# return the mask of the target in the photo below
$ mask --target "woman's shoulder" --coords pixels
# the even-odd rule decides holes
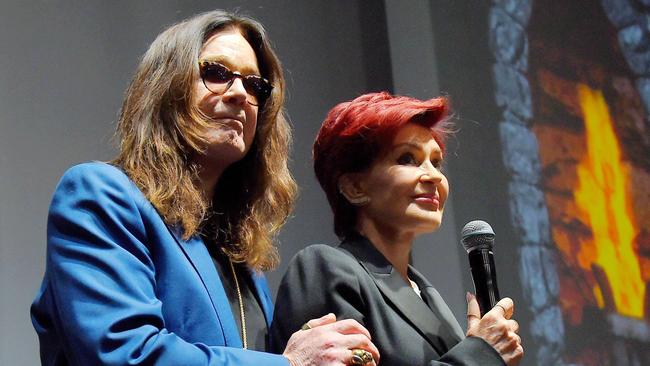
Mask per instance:
[[[342,256],[348,257],[343,251],[338,248],[328,244],[312,244],[302,249],[296,254],[294,258],[309,259],[323,259],[338,258]]]
[[[314,244],[306,247],[297,253],[290,262],[289,267],[304,267],[314,273],[324,274],[343,271],[347,273],[361,269],[357,260],[347,252],[337,247],[325,244]]]
[[[336,254],[341,252],[334,246],[327,244],[311,244],[304,248],[299,251],[298,254],[305,255],[331,255]]]

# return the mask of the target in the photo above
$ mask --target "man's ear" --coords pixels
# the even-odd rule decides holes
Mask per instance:
[[[347,173],[340,176],[338,180],[338,188],[340,193],[353,205],[358,206],[362,206],[368,204],[370,201],[370,197],[366,195],[362,179],[361,174],[355,173]]]

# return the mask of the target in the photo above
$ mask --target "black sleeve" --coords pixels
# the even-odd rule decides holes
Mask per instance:
[[[360,294],[357,274],[359,264],[346,254],[334,248],[324,245],[314,245],[300,251],[292,260],[280,284],[275,305],[274,318],[271,328],[271,351],[278,353],[283,352],[291,335],[300,329],[302,325],[311,319],[318,318],[329,313],[334,313],[338,319],[355,319],[364,325],[364,302]]]
[[[429,363],[428,366],[441,366],[445,365],[454,366],[506,366],[504,361],[495,349],[482,339],[477,337],[467,337],[452,348],[439,359]]]

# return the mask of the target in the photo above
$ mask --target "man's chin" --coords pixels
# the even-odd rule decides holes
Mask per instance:
[[[243,144],[234,144],[232,145],[224,146],[219,153],[215,158],[222,161],[228,165],[233,164],[241,160],[245,157],[247,152],[243,145]]]
[[[207,149],[203,155],[199,158],[201,165],[208,166],[213,166],[218,165],[222,170],[239,161],[245,157],[248,151],[245,147],[243,141],[232,140],[220,143],[216,146],[212,146]]]

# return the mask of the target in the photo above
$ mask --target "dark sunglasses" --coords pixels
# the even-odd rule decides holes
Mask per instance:
[[[215,94],[220,95],[226,92],[230,87],[236,78],[240,78],[245,89],[248,95],[247,102],[252,105],[258,106],[263,104],[270,95],[273,87],[268,80],[258,75],[243,75],[238,72],[234,72],[222,64],[215,61],[199,61],[200,75],[206,88]]]

